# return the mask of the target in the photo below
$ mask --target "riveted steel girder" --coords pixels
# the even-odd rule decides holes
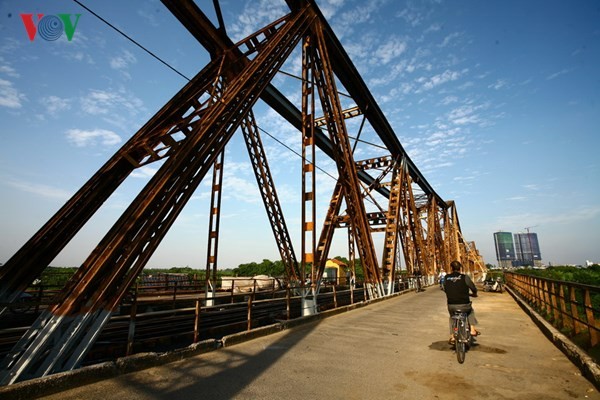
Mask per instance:
[[[319,20],[322,24],[321,28],[324,35],[333,71],[341,83],[363,113],[394,159],[406,158],[407,167],[413,182],[421,188],[425,194],[435,196],[439,204],[445,204],[444,200],[438,195],[405,151],[393,129],[387,120],[372,94],[332,29],[316,4],[316,0],[285,0],[292,11],[310,5],[319,16]]]
[[[280,255],[285,266],[287,275],[290,280],[298,280],[300,275],[298,268],[298,262],[294,250],[289,232],[283,214],[274,183],[260,136],[259,131],[253,112],[250,112],[242,124],[242,130],[257,182],[275,238],[279,251]]]
[[[153,144],[165,135],[183,137],[178,143],[172,142],[166,152],[155,156],[167,158],[163,165],[127,209],[84,263],[63,291],[59,300],[39,317],[32,327],[5,359],[0,368],[0,379],[3,384],[10,384],[23,377],[38,376],[75,367],[93,343],[95,336],[89,333],[99,331],[110,313],[140,272],[218,156],[287,57],[300,40],[314,18],[314,13],[299,11],[284,17],[236,45],[242,56],[235,58],[230,54],[215,58],[183,91],[186,96],[168,104],[159,113],[163,118],[154,118],[147,124],[149,131],[135,136],[138,140],[129,143],[116,154],[117,161],[124,164],[154,156],[154,152],[148,155],[146,144],[151,140]],[[99,176],[100,181],[113,180],[113,176],[104,173]],[[42,362],[49,351],[52,355],[50,364]],[[226,76],[228,81],[226,88],[221,84]],[[251,55],[252,61],[246,59]]]
[[[375,250],[366,215],[366,210],[358,189],[360,186],[356,167],[338,95],[333,71],[320,21],[316,20],[311,27],[313,35],[316,40],[316,47],[318,51],[315,60],[314,76],[317,86],[329,136],[333,144],[333,152],[337,167],[339,180],[343,189],[347,208],[347,212],[352,222],[358,251],[363,265],[367,282],[377,285],[381,285],[381,278]]]

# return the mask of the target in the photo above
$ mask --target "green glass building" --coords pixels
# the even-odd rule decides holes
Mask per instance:
[[[511,232],[495,232],[494,235],[496,254],[498,262],[498,266],[502,269],[512,267],[514,262],[516,258],[515,248],[513,240],[513,236]]]

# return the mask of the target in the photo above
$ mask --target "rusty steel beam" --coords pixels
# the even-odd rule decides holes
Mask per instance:
[[[340,102],[331,63],[320,20],[316,20],[311,29],[313,36],[316,40],[315,46],[318,51],[315,55],[314,77],[319,93],[322,108],[327,124],[326,124],[330,139],[333,143],[334,157],[338,171],[338,176],[344,191],[347,208],[353,227],[358,249],[365,274],[366,281],[381,290],[381,278],[375,250],[366,215],[366,210],[358,189],[360,187],[356,165],[354,161]]]
[[[214,162],[213,167],[213,174],[211,192],[211,203],[209,213],[208,241],[207,248],[206,273],[206,296],[208,296],[210,283],[216,286],[217,278],[218,256],[218,247],[220,227],[221,205],[223,182],[223,174],[225,151],[223,150]]]
[[[363,113],[394,159],[406,158],[408,169],[413,181],[427,194],[435,196],[439,204],[445,204],[444,200],[438,195],[410,158],[400,143],[396,134],[383,113],[372,94],[332,29],[318,7],[315,0],[285,0],[292,11],[310,5],[319,16],[319,20],[322,21],[322,27],[331,61],[333,70],[341,83]]]
[[[404,172],[400,192],[401,206],[400,229],[405,260],[409,272],[413,273],[419,270],[422,274],[426,269],[426,259],[425,254],[426,251],[422,224],[420,220],[420,215],[415,200],[412,187],[412,180],[406,166],[403,170]]]
[[[322,228],[320,236],[316,247],[317,257],[319,261],[318,280],[321,280],[324,272],[327,259],[332,242],[333,236],[336,228],[341,226],[339,222],[339,215],[343,198],[343,187],[338,179],[334,188]]]
[[[402,171],[404,168],[404,159],[401,162],[396,164],[392,173],[392,182],[390,190],[390,195],[388,203],[388,209],[386,217],[386,221],[384,243],[381,266],[383,275],[393,282],[394,278],[394,272],[396,269],[396,262],[398,249],[400,220],[401,201],[400,196],[402,184]]]
[[[440,219],[441,214],[441,210],[433,196],[430,197],[427,213],[427,236],[426,240],[427,244],[428,252],[430,259],[430,268],[431,272],[437,275],[440,271],[445,270],[447,264],[449,267],[449,262],[446,260],[444,251],[443,236]]]
[[[273,232],[279,251],[280,255],[285,266],[287,275],[290,279],[295,281],[299,279],[300,273],[298,269],[298,263],[293,246],[291,238],[284,218],[282,209],[279,201],[262,142],[257,125],[252,110],[242,124],[242,130],[245,141],[258,185]]]
[[[172,150],[177,155],[169,157],[78,270],[63,292],[58,302],[41,315],[32,327],[6,358],[0,367],[0,381],[4,384],[13,383],[22,377],[37,376],[73,368],[79,363],[95,339],[94,333],[100,330],[110,313],[140,272],[199,184],[242,121],[315,18],[314,13],[297,12],[270,24],[267,36],[262,31],[259,39],[253,35],[237,45],[245,58],[229,58],[227,63],[221,63],[216,57],[210,66],[218,66],[217,70],[209,68],[209,74],[196,82],[212,82],[219,86],[219,90],[208,90],[209,100],[202,104],[195,98],[191,105],[183,101],[171,105],[172,116],[158,126],[160,133],[183,134],[183,142]],[[220,86],[221,76],[234,76],[223,90]],[[190,86],[197,95],[205,94],[207,87]],[[50,350],[50,363],[43,362]],[[248,63],[246,58],[252,52],[253,61]]]
[[[301,189],[302,193],[301,208],[301,249],[302,253],[301,262],[302,286],[306,283],[305,274],[310,265],[310,283],[313,299],[311,313],[316,310],[316,301],[313,295],[319,290],[316,275],[316,268],[319,263],[317,248],[316,229],[316,171],[315,164],[316,158],[315,135],[315,60],[316,54],[312,36],[308,34],[303,37],[302,48],[302,142],[302,170]],[[307,296],[306,291],[302,295]]]
[[[359,107],[356,106],[342,111],[343,118],[346,119],[352,118],[363,114]],[[314,123],[315,127],[319,127],[324,126],[326,125],[326,121],[325,117],[315,118]]]

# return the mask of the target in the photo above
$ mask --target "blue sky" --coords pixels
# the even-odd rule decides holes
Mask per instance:
[[[496,264],[492,234],[499,230],[519,232],[528,227],[538,234],[543,262],[583,264],[586,259],[600,262],[600,32],[600,4],[596,1],[372,1],[330,0],[317,1],[412,159],[443,199],[456,201],[464,237],[475,241],[486,262]],[[4,149],[0,154],[1,225],[0,262],[5,262],[130,137],[187,82],[182,78],[71,1],[9,0],[0,2],[0,133]],[[240,133],[235,135],[226,152],[219,267],[236,267],[239,263],[279,258]],[[208,54],[158,1],[82,1],[86,5],[190,78],[208,62]],[[205,267],[210,184],[200,187],[148,265]],[[77,266],[81,263],[159,166],[136,170],[52,264]],[[267,135],[262,136],[286,219],[299,254],[300,158]],[[285,2],[275,0],[221,1],[228,32],[236,41],[286,13]],[[64,35],[56,41],[30,40],[20,16],[24,13],[81,14],[71,42]],[[260,102],[255,109],[259,127],[299,152],[300,135]],[[319,220],[325,210],[334,181],[322,173],[318,178]],[[280,74],[273,83],[298,105],[300,96],[299,84]],[[360,146],[356,159],[382,155],[376,146]],[[317,165],[335,176],[332,161],[317,154]],[[345,234],[339,234],[332,255],[345,255]],[[299,75],[297,51],[283,69]],[[213,19],[212,1],[196,2]],[[356,132],[360,120],[348,120],[350,133]],[[363,138],[376,144],[380,141],[366,130]]]

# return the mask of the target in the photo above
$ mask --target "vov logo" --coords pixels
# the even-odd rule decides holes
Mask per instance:
[[[75,32],[81,14],[74,14],[75,18],[73,23],[71,18],[72,14],[62,14],[52,15],[36,14],[37,18],[37,25],[34,21],[34,14],[20,14],[21,18],[30,41],[34,41],[36,34],[43,39],[47,41],[54,41],[60,38],[64,32],[68,40],[71,41]]]

